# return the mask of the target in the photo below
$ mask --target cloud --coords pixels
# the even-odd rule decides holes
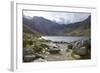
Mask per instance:
[[[52,21],[54,21],[60,24],[66,24],[78,22],[85,20],[87,18],[89,18],[87,17],[91,14],[90,13],[86,13],[72,12],[57,12],[43,11],[23,11],[23,14],[26,16],[30,17],[39,16],[43,17]]]

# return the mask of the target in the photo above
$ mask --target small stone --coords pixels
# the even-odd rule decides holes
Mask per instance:
[[[46,62],[47,60],[46,59],[39,58],[35,60],[33,61],[35,62]]]
[[[81,58],[79,55],[75,54],[72,56],[77,59]]]

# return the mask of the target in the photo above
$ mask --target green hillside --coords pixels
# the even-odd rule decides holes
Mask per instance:
[[[65,32],[64,35],[77,36],[90,36],[91,34],[91,30],[89,28],[84,30],[79,30],[77,29],[73,31],[69,32]]]

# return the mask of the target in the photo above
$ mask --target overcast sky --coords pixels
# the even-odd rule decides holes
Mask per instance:
[[[87,18],[89,18],[87,17],[91,14],[89,13],[83,13],[69,12],[54,12],[40,11],[23,11],[24,16],[25,16],[29,17],[27,18],[37,16],[43,17],[50,20],[54,21],[61,24],[67,24],[71,23],[78,22],[85,20]]]

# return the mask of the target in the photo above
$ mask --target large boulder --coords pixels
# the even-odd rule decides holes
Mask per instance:
[[[87,55],[88,51],[86,47],[84,46],[79,48],[77,47],[72,51],[75,52],[77,54],[82,55],[80,56]]]
[[[77,54],[83,57],[85,56],[85,57],[90,55],[91,50],[91,46],[90,48],[91,44],[89,40],[79,40],[75,42],[74,42],[73,46],[72,50],[73,48],[73,53]]]

